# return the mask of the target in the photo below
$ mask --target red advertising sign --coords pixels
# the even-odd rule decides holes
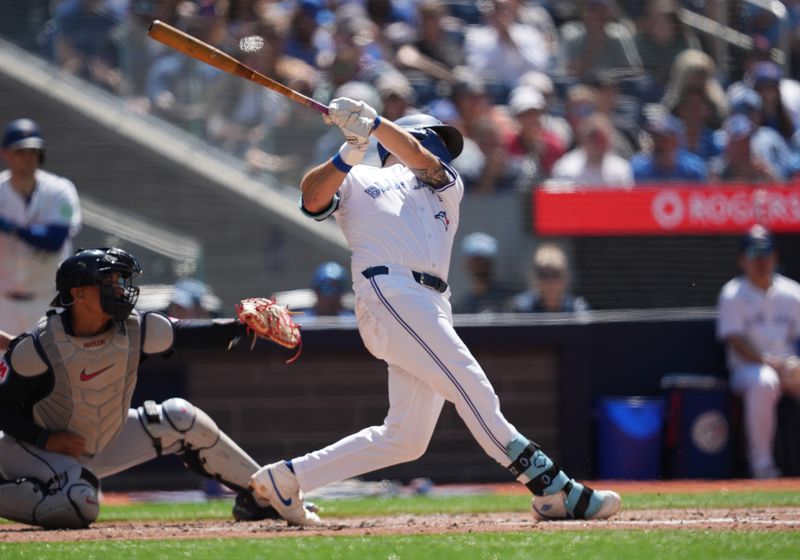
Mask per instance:
[[[587,188],[571,190],[537,189],[533,196],[533,221],[535,233],[542,235],[602,236],[627,235],[715,234],[738,234],[755,223],[761,223],[775,232],[800,232],[800,183],[766,186],[727,185],[723,186],[704,186],[674,185],[659,187],[650,185],[625,189]]]

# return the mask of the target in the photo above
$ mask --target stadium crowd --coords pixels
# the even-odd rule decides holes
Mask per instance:
[[[391,120],[420,109],[462,129],[467,139],[463,155],[455,161],[470,194],[529,189],[541,184],[630,187],[645,182],[785,181],[800,171],[800,0],[784,0],[789,27],[773,14],[750,3],[695,0],[33,0],[23,3],[0,0],[6,23],[0,25],[0,34],[55,61],[59,66],[125,98],[136,110],[157,115],[241,158],[254,174],[266,173],[292,185],[307,166],[321,161],[340,138],[332,136],[316,114],[270,91],[197,62],[148,38],[145,30],[154,19],[165,21],[233,55],[257,70],[323,103],[341,95],[362,98]],[[711,20],[722,20],[739,33],[735,45],[696,29]]]

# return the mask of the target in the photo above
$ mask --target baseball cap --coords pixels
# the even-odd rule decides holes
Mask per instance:
[[[749,229],[741,239],[741,252],[748,258],[754,258],[768,256],[774,251],[774,241],[771,233],[762,225],[756,224]]]
[[[760,95],[754,90],[748,87],[743,86],[737,88],[729,94],[729,102],[733,114],[745,114],[761,110],[763,103]]]
[[[664,136],[679,136],[683,131],[683,124],[680,119],[671,114],[662,106],[656,105],[644,111],[645,115],[644,129],[652,134],[656,134]]]
[[[779,83],[783,76],[782,68],[776,63],[769,61],[762,61],[754,64],[747,74],[746,83],[754,88],[767,83]]]
[[[513,116],[517,116],[530,110],[535,110],[542,111],[546,106],[546,101],[542,93],[531,87],[521,86],[512,90],[509,99],[509,110]]]
[[[462,251],[466,257],[475,257],[494,258],[497,254],[498,248],[498,244],[495,238],[483,232],[475,232],[466,236],[462,242]]]
[[[346,272],[344,267],[333,261],[329,261],[321,264],[316,268],[311,283],[311,287],[320,294],[326,296],[334,295],[343,293],[345,289]]]
[[[751,120],[746,116],[742,114],[736,114],[725,120],[722,127],[726,137],[730,141],[744,138],[750,136],[753,131],[753,125]]]
[[[454,83],[452,87],[452,96],[463,95],[485,95],[487,91],[485,80],[478,74],[464,66],[460,66],[453,69]]]
[[[385,99],[393,94],[402,99],[410,102],[414,102],[414,91],[410,82],[404,75],[398,72],[387,72],[380,75],[376,80],[375,86],[382,98]]]

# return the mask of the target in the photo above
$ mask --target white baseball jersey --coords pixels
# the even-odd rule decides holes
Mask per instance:
[[[518,433],[500,412],[499,401],[488,379],[453,327],[449,290],[442,291],[419,284],[412,272],[431,274],[446,280],[464,187],[460,177],[450,166],[443,164],[451,180],[437,190],[422,182],[403,164],[378,169],[361,164],[353,167],[344,180],[330,210],[314,217],[319,220],[333,213],[353,252],[352,265],[359,332],[367,349],[388,364],[389,409],[382,426],[368,427],[325,448],[292,460],[301,489],[306,491],[419,457],[430,441],[445,399],[452,402],[472,434],[488,455],[504,466],[508,464],[507,446]],[[383,271],[367,278],[361,273],[371,267],[380,267]]]
[[[352,276],[356,285],[364,279],[361,272],[371,266],[393,264],[403,266],[416,271],[430,273],[446,281],[450,264],[451,252],[459,217],[459,206],[464,190],[463,184],[451,167],[444,165],[451,178],[450,182],[435,191],[423,183],[405,165],[397,164],[384,169],[361,165],[355,166],[346,177],[339,191],[339,206],[334,215],[352,251]]]
[[[756,287],[743,276],[732,279],[723,286],[718,301],[717,336],[721,341],[732,335],[739,335],[745,337],[757,351],[771,358],[782,358],[796,353],[796,343],[800,336],[800,283],[775,273],[771,287],[765,292]],[[728,363],[730,368],[734,370],[749,363],[728,348]]]
[[[47,309],[48,302],[54,295],[54,279],[59,264],[72,253],[71,239],[78,233],[81,223],[81,214],[77,191],[72,181],[42,170],[36,171],[36,185],[29,202],[10,185],[10,171],[0,172],[0,216],[9,223],[24,228],[52,225],[69,227],[70,231],[66,242],[59,251],[49,252],[37,248],[15,235],[0,233],[0,307],[21,305],[30,308],[29,319],[18,325],[7,323],[7,319],[0,318],[0,328],[16,334],[28,330]],[[31,294],[34,300],[22,302],[9,301],[3,297],[9,293]]]

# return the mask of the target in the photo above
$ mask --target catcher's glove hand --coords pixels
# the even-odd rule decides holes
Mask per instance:
[[[288,348],[297,348],[296,354],[285,363],[291,363],[299,357],[302,349],[302,342],[299,325],[294,322],[292,318],[293,313],[286,308],[279,305],[271,298],[248,298],[240,301],[235,308],[239,320],[246,325],[248,334],[253,331],[252,350],[258,337],[264,338]]]

